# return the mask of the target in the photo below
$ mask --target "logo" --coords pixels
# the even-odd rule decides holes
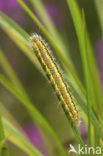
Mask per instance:
[[[72,144],[70,144],[70,148],[68,152],[68,154],[72,153],[79,154],[97,154],[95,155],[101,154],[101,147],[95,147],[97,148],[91,147],[89,147],[86,145],[83,147],[80,146],[80,144],[78,144],[78,148],[76,150]]]

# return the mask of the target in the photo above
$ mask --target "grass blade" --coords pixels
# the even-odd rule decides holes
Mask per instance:
[[[0,48],[0,64],[3,68],[5,72],[13,83],[14,84],[16,84],[14,85],[23,91],[23,89],[20,84],[15,74],[7,60],[2,50]]]
[[[68,61],[67,57],[63,54],[63,50],[62,52],[61,50],[57,44],[56,43],[56,42],[52,37],[40,23],[36,17],[32,12],[26,5],[27,4],[24,4],[22,0],[17,0],[17,1],[21,6],[27,13],[36,24],[44,34],[50,42],[51,44],[55,49],[55,50],[57,53],[59,57],[62,61],[64,65],[65,65],[68,70],[70,75],[72,75],[77,84],[82,91],[84,92],[84,91],[83,87],[76,74],[75,73],[75,72],[70,63],[72,61]]]
[[[102,32],[102,36],[103,34],[103,15],[102,17],[103,13],[103,0],[97,1],[98,0],[94,0],[95,6],[96,7],[99,20]]]
[[[1,73],[0,76],[0,83],[2,83],[2,85],[6,87],[12,94],[16,96],[16,97],[26,108],[33,119],[35,122],[36,120],[37,125],[41,126],[40,127],[45,129],[51,136],[57,146],[59,150],[61,155],[63,155],[61,154],[67,155],[61,143],[53,130],[49,125],[45,119],[44,118],[32,104],[28,98],[24,93],[23,95],[23,92],[10,83]]]
[[[0,113],[2,117],[6,119],[10,122],[16,127],[20,130],[23,131],[23,129],[22,128],[12,115],[7,109],[4,104],[4,102],[3,104],[0,100]]]
[[[26,98],[25,100],[25,97],[22,92],[15,87],[7,80],[6,79],[3,75],[0,74],[0,83],[8,89],[11,93],[15,95],[18,100],[19,98],[19,101],[25,105],[26,105],[27,102],[28,106],[29,111],[30,109],[31,114],[30,114],[34,120],[34,112],[33,107],[30,106],[30,103],[28,103],[29,101],[28,102]],[[85,146],[84,145],[80,136],[79,133],[76,128],[72,126],[73,130],[75,133],[74,133],[76,136],[76,138],[79,144],[80,142],[81,146]],[[37,118],[35,118],[36,122],[40,124],[42,128],[43,125],[43,121],[44,123],[43,119],[41,120],[38,119],[41,118],[40,116]],[[46,122],[45,121],[46,127],[46,129],[48,129],[50,133],[50,129],[48,126]],[[37,117],[36,112],[35,115]],[[55,136],[54,137],[52,133],[51,133],[54,138]],[[64,153],[65,155],[65,152]]]
[[[35,109],[34,113],[31,114],[34,114],[33,117],[34,120],[35,118],[35,113],[36,111],[37,116],[36,114],[36,117],[40,118],[40,121],[42,116],[39,115],[38,112],[34,106],[33,106],[32,108],[32,104],[29,98],[24,90],[23,86],[22,85],[18,79],[15,73],[9,63],[2,51],[1,49],[0,51],[0,59],[1,57],[0,62],[4,70],[10,79],[17,88],[22,91],[25,97],[29,103],[31,107],[31,109],[34,107],[34,111]],[[62,146],[55,134],[53,134],[54,133],[52,129],[51,131],[52,131],[53,136],[54,136],[56,137],[54,138],[58,140],[58,145],[56,146],[60,146],[57,148],[61,148],[63,152],[63,147]],[[44,125],[44,126],[46,130],[45,123]],[[51,129],[49,126],[48,124],[49,129]],[[27,107],[26,107],[27,109],[29,108]],[[55,139],[55,144],[56,142],[56,141]]]
[[[87,43],[86,24],[85,22],[84,9],[82,13],[83,17],[82,31],[81,29],[82,33],[82,36],[81,37],[83,41],[83,47],[84,47],[82,51],[80,51],[81,53],[82,62],[84,74],[85,83],[86,87],[86,93],[87,101],[88,117],[88,146],[91,147],[91,135],[92,137],[91,132],[91,109],[92,107],[90,106],[94,106],[93,105],[92,101],[93,103],[92,89],[91,91],[92,86],[90,73],[89,68],[88,57],[87,53],[88,47]]]
[[[62,39],[62,37],[58,32],[53,23],[53,22],[47,12],[44,5],[42,0],[34,1],[35,0],[30,0],[30,2],[34,8],[37,14],[42,22],[45,26],[46,28],[52,36],[59,46],[59,47],[61,50],[61,51],[65,52],[63,53],[67,55],[68,58],[68,54],[69,52],[66,45],[65,44]]]
[[[90,72],[92,76],[93,80],[93,84],[96,84],[93,86],[93,90],[94,89],[96,94],[95,97],[96,97],[95,110],[97,113],[98,115],[99,111],[102,117],[103,115],[102,110],[103,97],[100,85],[99,79],[98,72],[95,59],[93,55],[93,51],[90,41],[88,34],[87,32],[87,36],[88,52],[87,50],[88,54],[89,58],[88,56],[89,62]],[[83,41],[81,37],[82,35],[82,31],[81,33],[82,27],[82,22],[81,13],[76,1],[77,0],[71,1],[73,0],[67,0],[67,3],[69,7],[73,20],[76,32],[78,39],[80,50],[82,52],[84,47],[83,46]],[[98,107],[99,105],[99,109],[98,111]],[[95,73],[95,77],[94,75]]]
[[[20,148],[26,153],[31,156],[42,156],[42,154],[31,144],[29,142],[15,127],[9,122],[7,120],[3,119],[3,123],[5,130],[6,136],[8,139],[9,140],[14,144]]]
[[[1,116],[0,117],[0,156],[9,156],[9,152],[8,151],[6,142],[4,134],[4,129],[3,128]]]
[[[32,63],[36,65],[37,69],[38,67],[41,72],[42,70],[37,59],[33,53],[30,45],[28,41],[29,37],[29,35],[25,32],[14,22],[8,17],[4,14],[1,12],[0,13],[0,25],[1,27],[13,41],[13,42],[17,43],[16,44],[32,62]]]
[[[23,90],[22,91],[29,100],[29,96],[28,98],[27,95],[23,87],[17,77],[11,66],[3,53],[1,49],[0,50],[0,56],[1,60],[0,58],[0,63],[3,68],[5,73],[6,73],[9,78],[13,83],[19,90]],[[15,122],[13,123],[17,123],[16,124],[19,128],[19,124],[18,126],[17,122],[14,121],[12,115],[11,117],[11,113],[10,115],[7,110],[1,105],[0,109],[1,107],[3,112],[4,109],[6,115],[10,118],[8,119],[13,119],[11,120]],[[48,141],[48,143],[49,145],[50,143],[49,147],[50,145],[51,147],[50,141]],[[46,133],[44,131],[41,133]],[[45,136],[46,138],[46,135]]]

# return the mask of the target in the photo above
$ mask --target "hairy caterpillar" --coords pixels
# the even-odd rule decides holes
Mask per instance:
[[[47,46],[47,45],[41,37],[42,36],[40,36],[36,34],[34,34],[34,35],[30,37],[30,41],[32,42],[32,47],[33,47],[37,57],[43,68],[47,76],[53,87],[60,102],[65,108],[66,110],[69,114],[71,120],[73,124],[74,125],[78,125],[78,112],[74,103],[71,95],[67,88],[67,86],[63,79],[62,75],[59,70],[57,65],[54,60],[51,54],[50,55],[50,51]]]

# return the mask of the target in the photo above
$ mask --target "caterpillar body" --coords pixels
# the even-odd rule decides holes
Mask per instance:
[[[66,84],[63,79],[62,74],[61,74],[57,65],[54,60],[52,54],[51,56],[50,50],[49,50],[47,45],[43,39],[39,35],[35,34],[30,37],[30,41],[32,42],[32,47],[33,47],[37,57],[44,70],[56,93],[56,95],[57,95],[61,105],[63,105],[68,113],[73,124],[74,125],[78,125],[79,122],[78,117],[78,112],[75,105],[73,101],[73,99],[68,89]]]

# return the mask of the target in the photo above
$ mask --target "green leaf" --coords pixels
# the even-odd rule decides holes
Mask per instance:
[[[17,45],[27,57],[31,60],[33,64],[35,64],[36,67],[39,68],[40,71],[42,71],[41,67],[37,59],[32,51],[32,49],[30,43],[28,42],[29,38],[29,35],[25,32],[14,22],[8,17],[4,14],[1,12],[0,13],[0,26],[7,34]]]
[[[44,5],[43,1],[41,0],[33,1],[35,0],[30,0],[30,2],[35,10],[37,15],[39,16],[40,20],[44,24],[46,28],[52,36],[52,37],[56,42],[58,46],[59,44],[59,47],[63,53],[66,53],[64,54],[68,56],[67,57],[71,57],[67,55],[70,53],[69,52],[68,48],[67,50],[67,45],[65,45],[64,39],[62,39],[63,37],[61,33],[61,36],[58,32],[58,31],[55,26],[53,22],[47,12]],[[71,59],[69,58],[70,60],[71,62]]]
[[[23,87],[17,77],[11,66],[3,53],[3,52],[0,48],[0,63],[3,68],[5,73],[6,73],[9,78],[18,89],[22,90],[23,93],[27,96],[27,95]],[[11,121],[15,124],[16,124],[17,127],[21,128],[17,122],[16,122],[12,116],[3,105],[4,104],[0,103],[0,111],[3,112],[2,114],[9,118],[10,120],[11,118]],[[47,144],[50,144],[49,146],[51,146],[50,142],[49,139]],[[45,133],[43,129],[41,132],[42,134]],[[47,136],[45,134],[45,139],[43,140],[45,140]],[[52,146],[51,149],[53,150]]]
[[[9,111],[8,109],[7,111],[7,109],[4,104],[4,102],[3,104],[0,100],[0,113],[3,118],[8,119],[9,122],[12,122],[13,125],[23,131],[23,130],[19,124]]]
[[[61,154],[67,155],[61,143],[53,130],[48,123],[44,118],[32,104],[28,97],[21,91],[23,90],[20,90],[11,83],[1,74],[0,75],[0,83],[4,86],[14,95],[15,95],[15,96],[26,108],[33,119],[35,122],[36,120],[37,125],[41,126],[40,127],[45,129],[51,136],[58,148],[61,153],[59,154],[63,155]]]
[[[103,13],[103,0],[98,0],[100,1],[94,0],[96,11],[97,9],[97,12],[100,24],[102,32],[102,36],[103,34],[103,15],[102,17]]]
[[[15,84],[15,86],[22,90],[23,90],[23,89],[20,84],[15,74],[7,60],[2,50],[0,48],[0,64],[3,68],[5,72],[13,83]]]
[[[29,140],[24,137],[21,132],[18,131],[17,128],[14,127],[11,123],[4,119],[3,118],[3,123],[5,130],[6,136],[8,139],[10,141],[21,149],[30,156],[42,156],[42,155],[37,149],[37,148],[32,145],[29,141]]]
[[[0,117],[0,156],[9,156],[9,153],[7,147],[6,141],[4,133],[4,128],[3,128],[1,116]]]
[[[91,92],[93,91],[92,88],[93,86],[92,85],[91,74],[90,76],[89,65],[87,51],[88,51],[87,38],[86,25],[85,20],[84,9],[82,13],[83,19],[82,21],[83,25],[82,23],[82,28],[81,32],[82,30],[82,35],[81,37],[83,41],[83,48],[81,52],[80,50],[81,54],[82,62],[84,74],[85,83],[86,87],[86,95],[87,101],[88,117],[88,146],[91,147],[91,136],[92,138],[91,131],[91,111],[92,107],[90,106],[93,106],[93,100],[94,96],[91,96],[95,94]]]
[[[97,67],[95,59],[93,53],[93,51],[90,40],[88,33],[87,34],[87,38],[88,52],[87,50],[88,56],[89,61],[88,59],[90,71],[90,73],[92,77],[93,82],[92,83],[96,85],[93,86],[93,90],[95,90],[95,94],[96,92],[95,97],[96,100],[95,105],[95,111],[98,113],[96,114],[100,113],[101,115],[102,116],[103,116],[103,112],[102,114],[103,109],[102,105],[103,101],[103,97],[100,84],[99,79]],[[82,53],[83,49],[84,49],[83,44],[84,46],[82,38],[82,21],[81,12],[79,8],[76,0],[67,0],[67,3],[69,7],[71,13],[75,28],[78,39],[78,41],[81,53]],[[98,108],[99,106],[99,110]]]
[[[23,92],[24,95],[30,104],[31,106],[32,104],[23,87],[17,77],[15,73],[9,63],[2,51],[1,49],[0,51],[0,56],[1,60],[0,58],[0,63],[2,66],[5,72],[16,87]],[[38,118],[39,116],[38,111],[36,110],[35,106],[33,106],[35,109],[33,110],[35,110],[33,114],[32,112],[33,116],[33,119],[37,118],[35,116],[35,111],[37,115]],[[57,139],[55,134],[53,134],[54,133],[53,130],[52,131],[53,136],[55,136],[55,137],[58,141],[59,143],[59,140]],[[60,147],[58,148],[63,148],[61,144],[61,147],[59,146]],[[44,126],[46,130],[45,123],[44,125]],[[27,107],[26,107],[27,109],[29,108]],[[56,146],[60,145],[57,143],[58,145]],[[31,107],[32,109],[32,105]],[[30,111],[29,113],[31,113]],[[55,142],[56,143],[56,139]],[[41,121],[41,118],[40,119]]]

